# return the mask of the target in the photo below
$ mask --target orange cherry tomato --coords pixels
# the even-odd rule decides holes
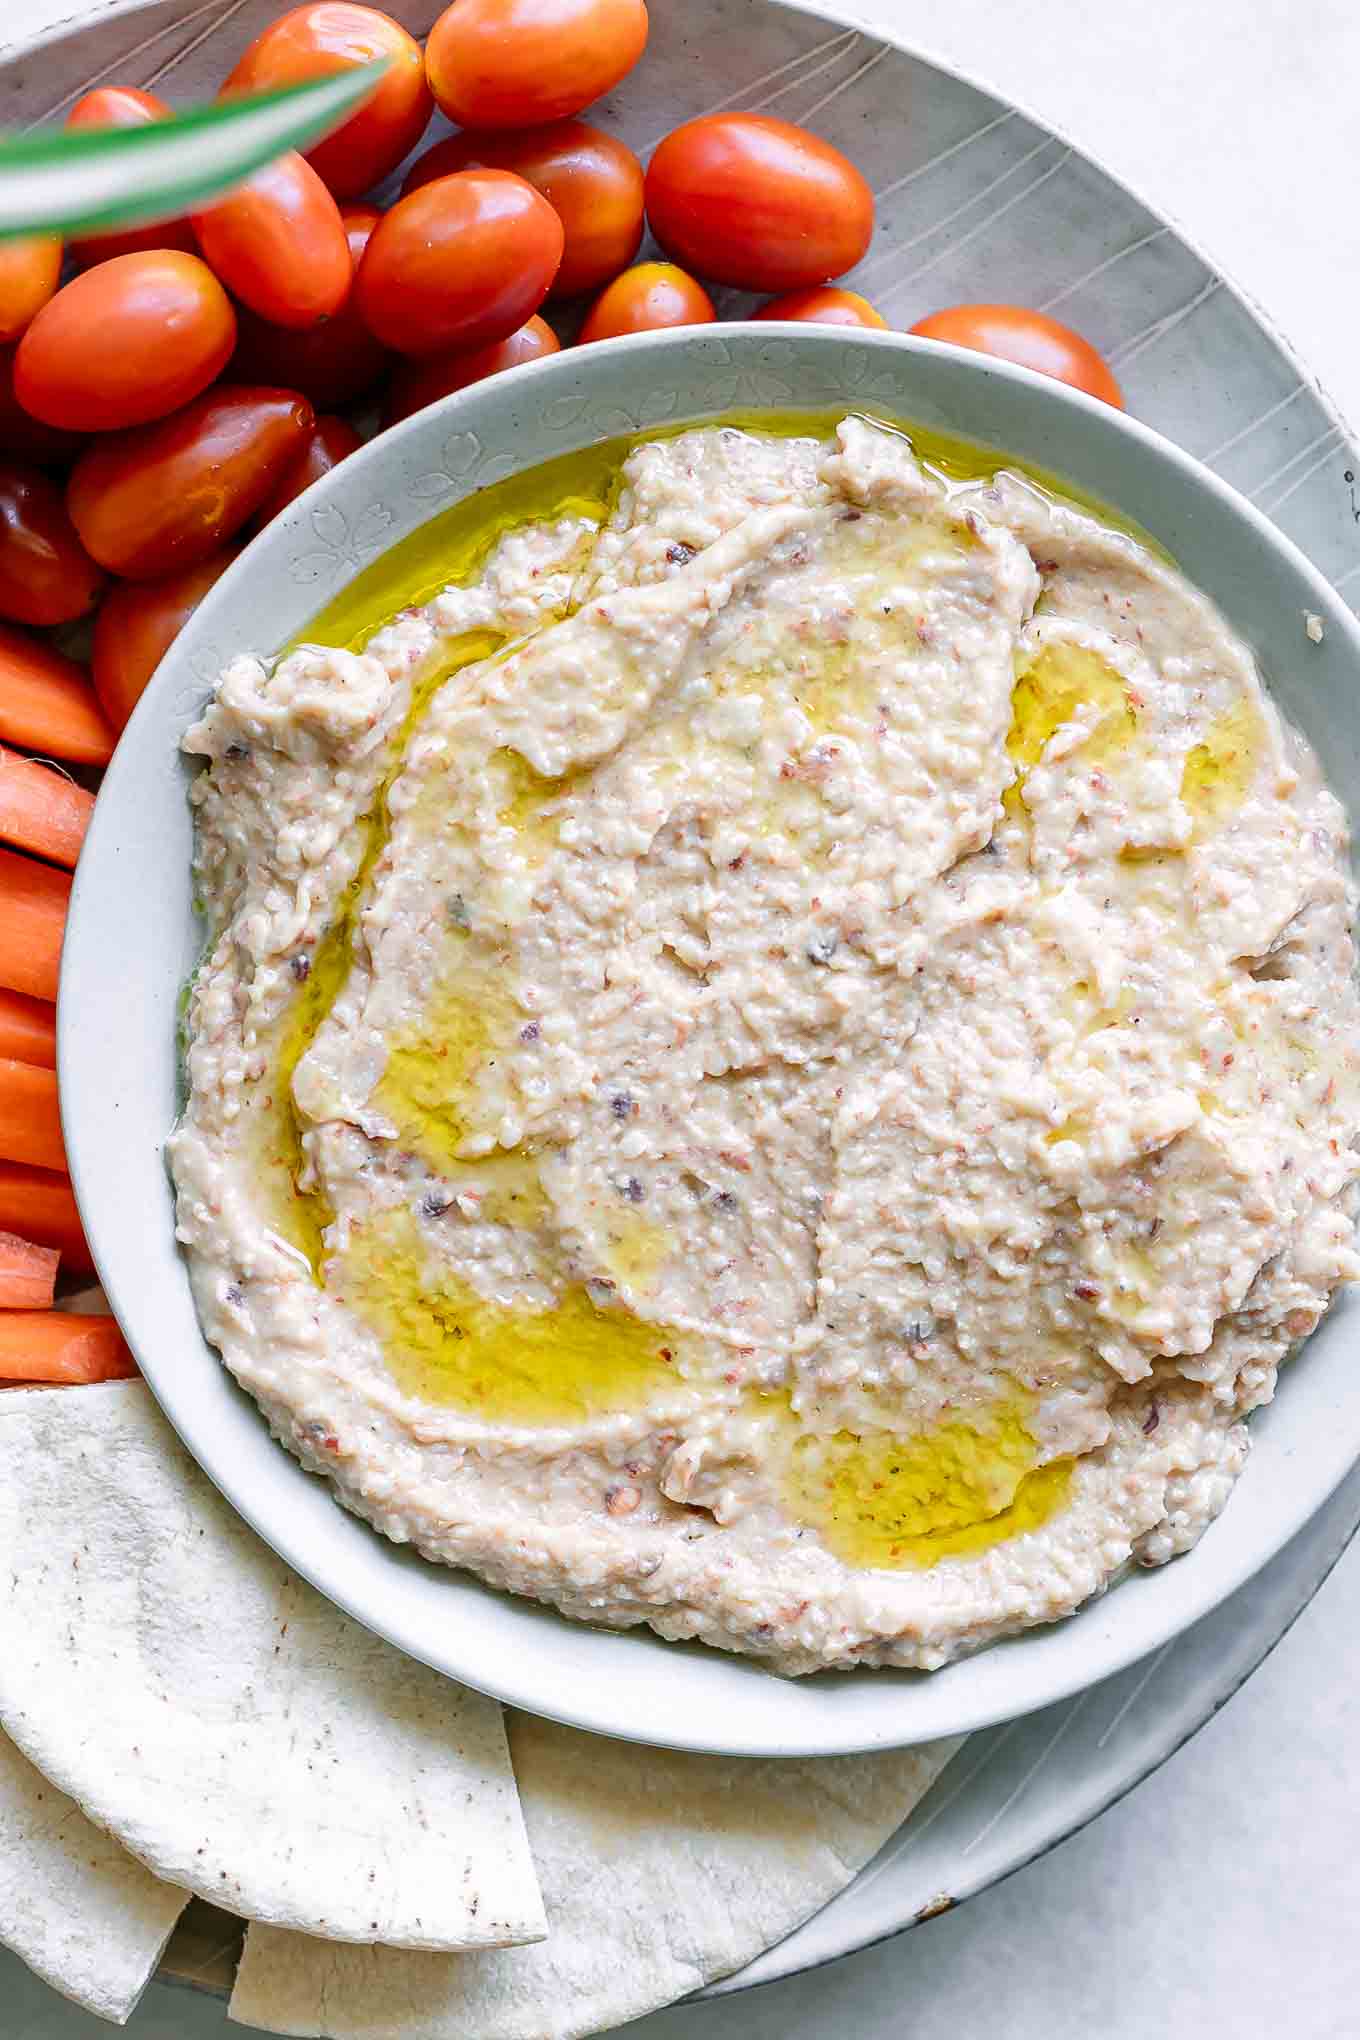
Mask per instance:
[[[653,154],[646,176],[646,210],[655,238],[675,260],[716,281],[755,290],[781,292],[821,283],[850,269],[865,253],[873,232],[874,200],[866,181],[845,156],[811,132],[771,116],[719,112],[689,121],[668,135]]]
[[[542,304],[560,263],[564,244],[563,225],[547,200],[520,176],[488,168],[440,178],[403,198],[378,222],[363,257],[356,284],[360,312],[376,339],[402,353],[421,355],[486,344],[503,338],[523,324]]]
[[[1125,407],[1121,388],[1100,354],[1079,334],[1041,313],[1018,306],[985,303],[955,306],[927,316],[908,329],[914,334],[982,352],[1060,380],[1118,408]]]
[[[425,79],[423,53],[414,38],[388,14],[346,0],[313,0],[313,4],[298,6],[268,26],[246,50],[223,87],[223,95],[281,89],[386,58],[389,70],[370,99],[342,127],[307,152],[307,160],[337,198],[355,197],[381,182],[419,141],[434,105]]]
[[[635,65],[647,44],[648,18],[645,0],[454,0],[431,28],[426,47],[426,74],[437,103],[451,120],[466,128],[524,127],[573,115],[614,87]]]
[[[334,198],[315,171],[301,156],[291,150],[268,164],[234,192],[193,218],[204,259],[237,298],[272,323],[288,328],[308,329],[338,312],[349,293],[353,275],[344,223]]]
[[[12,455],[40,466],[60,464],[73,457],[83,442],[81,435],[47,426],[22,408],[14,391],[14,362],[17,348],[0,348],[0,454]]]
[[[134,87],[102,86],[85,93],[70,109],[65,124],[68,129],[126,128],[150,124],[167,117],[173,109],[156,95]],[[168,248],[195,253],[197,246],[188,219],[180,218],[163,223],[108,230],[72,241],[70,253],[81,268],[123,254]]]
[[[317,417],[310,435],[253,518],[250,527],[252,533],[260,531],[298,496],[360,448],[364,441],[347,420],[337,416]]]
[[[104,584],[104,576],[87,552],[69,515],[59,486],[41,472],[14,461],[0,461],[0,617],[28,625],[49,626],[71,622],[91,609]]]
[[[54,235],[34,235],[0,241],[0,342],[13,342],[25,331],[41,308],[49,302],[58,288],[63,254],[62,239]]]
[[[268,496],[305,443],[315,421],[309,402],[286,389],[221,384],[167,419],[100,439],[80,457],[69,480],[67,500],[70,514],[89,553],[112,571],[134,581],[155,579],[206,559],[232,537]]]
[[[359,312],[354,287],[335,316],[303,332],[273,325],[243,307],[238,313],[238,341],[230,372],[233,381],[265,383],[275,377],[282,386],[305,394],[319,410],[349,405],[367,394],[388,370],[393,357],[370,333]],[[382,215],[375,207],[355,205],[341,209],[353,271],[355,275],[368,240]]]
[[[706,291],[689,273],[669,263],[649,262],[630,268],[608,285],[592,305],[577,337],[583,343],[639,332],[713,322],[718,315]]]
[[[405,195],[437,178],[466,169],[497,168],[513,172],[534,186],[556,210],[565,231],[564,254],[549,295],[554,298],[570,297],[598,287],[625,268],[636,254],[643,234],[643,172],[637,158],[622,142],[582,121],[568,120],[514,132],[453,135],[436,144],[412,165],[402,190]]]
[[[821,286],[790,292],[770,300],[753,315],[758,320],[785,320],[826,324],[845,327],[887,329],[888,323],[863,296],[855,292],[831,286]]]
[[[165,249],[119,256],[77,276],[38,314],[19,344],[15,366],[15,390],[24,408],[49,425],[81,431],[115,430],[161,418],[196,396],[214,380],[230,358],[236,337],[236,319],[226,292],[200,257]]]
[[[236,557],[240,547],[232,547],[178,573],[157,580],[116,584],[107,594],[96,616],[93,639],[92,676],[98,698],[115,731],[120,733],[165,652],[202,599]]]
[[[505,339],[482,348],[454,351],[426,360],[405,364],[398,370],[388,390],[382,416],[384,428],[479,380],[559,350],[557,335],[537,315]]]

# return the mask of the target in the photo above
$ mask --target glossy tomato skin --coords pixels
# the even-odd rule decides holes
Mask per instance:
[[[307,396],[318,410],[347,406],[369,393],[391,367],[392,355],[372,336],[360,315],[353,285],[344,303],[333,317],[306,331],[281,329],[242,307],[237,316],[238,332],[237,349],[229,373],[234,381],[264,383],[276,377],[281,385]],[[354,275],[381,213],[375,207],[354,205],[341,208]]]
[[[35,626],[50,626],[73,621],[89,612],[103,587],[105,577],[86,550],[70,518],[59,486],[38,470],[7,459],[0,463],[0,618]]]
[[[440,177],[466,169],[497,168],[513,172],[534,186],[550,203],[562,222],[565,239],[563,256],[549,295],[557,300],[596,289],[628,265],[636,255],[643,233],[643,172],[637,157],[622,142],[583,121],[565,120],[518,131],[469,133],[448,136],[414,162],[403,185],[403,196]]]
[[[22,406],[48,425],[79,431],[117,430],[165,416],[196,396],[221,373],[236,343],[236,319],[229,299],[211,270],[199,257],[168,249],[120,256],[75,276],[38,315],[20,341],[15,364],[15,389]]]
[[[1120,386],[1101,356],[1082,336],[1039,312],[1016,306],[984,303],[955,306],[926,317],[908,329],[914,334],[982,352],[1055,378],[1121,409],[1125,406]]]
[[[403,354],[424,355],[484,345],[506,337],[535,313],[551,286],[563,254],[562,222],[547,201],[522,178],[500,170],[468,170],[433,181],[400,200],[381,220],[367,246],[357,278],[358,308],[377,340]]]
[[[232,547],[176,574],[158,580],[117,584],[109,590],[99,609],[94,628],[92,678],[100,703],[115,731],[120,733],[166,650],[206,594],[238,554],[240,547]]]
[[[136,87],[100,86],[83,95],[70,109],[65,124],[68,129],[126,128],[150,124],[167,117],[173,109],[156,95]],[[109,230],[72,241],[70,251],[77,264],[83,267],[123,254],[165,248],[197,253],[197,245],[188,219],[180,218],[157,224]]]
[[[811,132],[781,120],[759,114],[719,113],[692,119],[668,135],[654,152],[646,177],[646,212],[655,237],[669,256],[705,277],[751,290],[783,292],[822,283],[850,269],[866,252],[873,232],[874,200],[866,181],[846,157]]]
[[[318,416],[308,438],[252,520],[249,528],[252,533],[262,530],[298,496],[360,448],[364,441],[347,420],[336,416]]]
[[[0,348],[0,454],[14,456],[38,466],[57,466],[72,459],[83,443],[83,435],[47,426],[23,409],[14,390],[14,364],[17,348]]]
[[[692,275],[670,263],[650,262],[629,269],[609,284],[592,305],[578,335],[581,344],[632,333],[713,322],[718,315],[707,293]]]
[[[505,339],[482,348],[454,351],[422,361],[408,363],[398,370],[388,390],[382,416],[384,428],[479,380],[560,350],[556,333],[537,315]]]
[[[461,127],[491,129],[527,126],[572,116],[614,87],[638,61],[647,43],[648,19],[645,0],[454,0],[432,27],[426,47],[426,73],[436,100],[447,116]]]
[[[832,286],[821,286],[787,293],[771,300],[753,315],[758,320],[786,320],[864,329],[887,329],[888,323],[866,299],[858,293]]]
[[[272,323],[290,329],[306,330],[337,313],[350,292],[352,274],[347,237],[337,203],[314,169],[298,153],[289,151],[256,173],[247,183],[193,219],[205,261],[239,300]]]
[[[68,484],[67,507],[89,553],[112,571],[132,581],[156,579],[207,559],[230,539],[265,500],[304,445],[315,421],[311,405],[295,393],[280,389],[225,384],[211,390],[169,418],[100,439],[78,460]]]
[[[434,106],[425,77],[423,55],[418,43],[397,21],[375,9],[343,0],[313,0],[313,4],[298,6],[267,27],[246,50],[223,87],[223,95],[281,89],[386,58],[390,69],[369,101],[338,130],[307,152],[307,159],[337,199],[357,197],[382,181],[419,141]]]
[[[63,245],[61,237],[53,235],[34,235],[0,241],[0,343],[12,342],[20,337],[40,310],[51,300],[58,287],[62,263]]]

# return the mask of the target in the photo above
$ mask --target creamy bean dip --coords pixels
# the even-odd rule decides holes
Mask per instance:
[[[605,521],[568,514],[503,532],[473,576],[378,630],[362,652],[303,646],[271,665],[238,657],[189,736],[208,952],[188,1000],[188,1108],[170,1143],[180,1229],[205,1331],[285,1444],[388,1537],[580,1618],[757,1654],[782,1673],[859,1665],[937,1666],[998,1636],[1069,1614],[1131,1561],[1156,1565],[1189,1548],[1225,1503],[1280,1364],[1360,1266],[1353,1251],[1359,1037],[1343,810],[1264,693],[1250,654],[1206,599],[1149,546],[1013,472],[950,481],[899,432],[851,416],[826,439],[710,426],[634,448]]]

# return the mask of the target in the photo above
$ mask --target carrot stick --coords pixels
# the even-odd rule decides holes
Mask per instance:
[[[59,1254],[56,1249],[36,1245],[7,1231],[0,1231],[0,1309],[49,1309],[53,1306]]]
[[[0,746],[0,838],[37,855],[71,868],[75,865],[94,804],[94,796],[51,767]]]
[[[55,1001],[61,949],[71,885],[69,876],[11,851],[0,849],[0,985],[40,999]]]
[[[93,1272],[93,1260],[84,1237],[70,1181],[63,1175],[19,1163],[0,1160],[0,1226],[46,1245],[59,1249],[65,1267],[85,1272]]]
[[[0,1157],[52,1170],[66,1171],[66,1159],[59,1114],[56,1072],[9,1059],[0,1059]]]
[[[0,987],[0,1057],[9,1058],[41,1067],[56,1068],[55,1008],[52,1003],[34,998]]]
[[[14,1311],[0,1314],[0,1380],[30,1383],[83,1384],[135,1376],[139,1372],[112,1316],[53,1311]]]
[[[80,666],[40,640],[7,625],[0,625],[0,738],[28,749],[72,762],[100,765],[107,763],[114,747],[115,737]]]

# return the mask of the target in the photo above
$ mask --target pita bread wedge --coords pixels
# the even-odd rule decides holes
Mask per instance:
[[[512,1715],[511,1744],[530,1839],[548,1907],[551,1935],[538,1947],[452,1957],[330,1946],[268,1928],[251,1927],[229,2011],[234,2019],[279,2033],[359,2040],[570,2040],[642,2015],[734,1970],[782,1937],[844,1887],[911,1810],[958,1746],[956,1741],[888,1754],[810,1760],[735,1760],[646,1749],[597,1738],[526,1716]]]
[[[133,2011],[188,1900],[188,1894],[157,1879],[110,1837],[94,1827],[68,1797],[52,1786],[4,1736],[0,1735],[0,1939],[46,1983],[90,2012],[121,2024]]]
[[[0,1725],[35,1765],[157,1875],[243,1915],[329,1937],[444,1950],[495,1947],[538,1937],[545,1926],[497,1705],[417,1665],[345,1618],[290,1572],[243,1524],[188,1458],[140,1382],[76,1389],[13,1391],[0,1397],[0,1635]]]

